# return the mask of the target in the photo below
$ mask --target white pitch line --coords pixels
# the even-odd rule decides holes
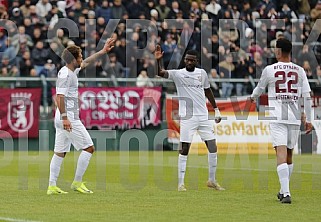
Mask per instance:
[[[0,221],[4,221],[15,222],[41,222],[39,221],[30,220],[18,219],[14,218],[0,217]]]

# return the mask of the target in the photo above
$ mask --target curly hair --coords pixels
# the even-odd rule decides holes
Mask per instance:
[[[70,64],[73,60],[74,59],[78,60],[79,55],[81,52],[82,51],[80,47],[75,45],[70,45],[72,46],[69,46],[65,49],[64,50],[62,54],[62,59],[68,64]]]

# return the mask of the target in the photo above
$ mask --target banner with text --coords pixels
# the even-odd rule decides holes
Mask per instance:
[[[217,99],[217,105],[221,111],[223,119],[220,124],[215,124],[212,109],[210,104],[207,104],[210,111],[210,120],[214,126],[218,147],[220,152],[235,152],[246,153],[273,152],[272,146],[269,133],[269,122],[258,117],[258,113],[255,110],[255,104],[251,104],[247,97],[238,97],[237,99],[233,98],[221,100]],[[179,143],[179,130],[178,105],[178,101],[174,96],[168,95],[166,99],[166,116],[168,124],[169,133],[168,138],[169,142],[174,143]],[[207,152],[205,144],[201,140],[200,136],[196,133],[193,138],[193,142],[191,151],[194,152],[196,149],[198,153],[205,153]]]
[[[80,117],[86,128],[98,127],[99,129],[104,128],[143,128],[151,124],[155,126],[161,123],[161,87],[142,88],[138,87],[116,87],[114,88],[79,88],[80,102]],[[54,91],[52,95],[56,95]]]
[[[6,138],[10,137],[15,138],[22,137],[37,138],[39,135],[39,110],[41,98],[41,88],[33,88],[31,89],[0,89],[1,98],[0,99],[0,138]]]

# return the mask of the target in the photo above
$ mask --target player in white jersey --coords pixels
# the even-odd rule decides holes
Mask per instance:
[[[220,123],[221,119],[219,110],[216,104],[214,96],[209,83],[206,71],[203,69],[195,68],[198,62],[197,53],[195,50],[191,50],[187,51],[184,61],[186,65],[184,69],[174,70],[164,70],[161,66],[161,60],[163,53],[160,46],[158,44],[156,47],[155,55],[158,65],[158,74],[159,76],[173,80],[177,89],[179,100],[180,132],[180,144],[178,162],[178,191],[186,191],[184,180],[185,175],[187,158],[194,133],[197,131],[202,139],[205,143],[208,149],[209,178],[207,184],[208,187],[218,190],[225,190],[216,182],[217,151],[216,140],[214,132],[214,127],[208,117],[208,111],[206,105],[206,96],[215,110],[215,119],[216,123]]]
[[[270,132],[273,145],[276,151],[277,161],[277,171],[281,187],[280,191],[277,196],[281,203],[291,203],[291,196],[289,186],[290,177],[293,170],[293,164],[292,159],[293,149],[297,142],[300,130],[301,118],[301,97],[304,102],[304,110],[307,117],[306,122],[306,133],[310,133],[312,129],[311,120],[311,105],[310,91],[311,91],[306,74],[303,68],[291,62],[291,57],[290,57],[292,46],[291,42],[284,38],[282,38],[277,40],[275,52],[277,63],[267,66],[263,71],[259,82],[257,86],[253,91],[251,98],[253,102],[263,93],[266,87],[268,87],[269,113],[270,125]]]
[[[92,140],[89,134],[79,118],[78,89],[78,78],[77,76],[80,70],[85,68],[90,64],[96,61],[101,56],[109,52],[114,46],[114,39],[108,39],[105,44],[103,49],[84,60],[82,58],[82,52],[80,47],[73,45],[66,48],[62,54],[62,58],[67,64],[58,71],[58,78],[56,84],[56,102],[57,108],[55,116],[55,123],[56,133],[54,153],[50,165],[49,188],[48,186],[47,194],[63,194],[67,193],[59,188],[56,184],[57,179],[59,175],[62,162],[67,152],[69,152],[71,144],[78,150],[83,150],[79,156],[74,180],[71,186],[72,189],[81,193],[94,193],[84,185],[82,178],[88,166],[91,157],[94,151],[94,148]]]

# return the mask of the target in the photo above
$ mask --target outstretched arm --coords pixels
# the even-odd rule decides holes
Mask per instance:
[[[252,102],[256,102],[254,101],[264,92],[266,87],[268,83],[267,72],[266,68],[265,68],[262,73],[261,77],[258,84],[255,89],[254,89],[250,98]]]
[[[81,65],[82,70],[83,69],[87,67],[89,65],[94,62],[101,56],[107,53],[114,47],[115,39],[109,38],[106,42],[103,48],[99,51],[90,56],[84,60],[83,61]]]
[[[204,89],[205,94],[209,101],[213,107],[215,112],[215,122],[218,123],[221,121],[221,115],[216,103],[213,92],[212,92],[211,88],[206,88],[208,89]]]
[[[163,68],[162,67],[162,63],[161,65],[162,61],[161,60],[163,56],[163,51],[162,53],[160,45],[156,45],[156,49],[154,53],[155,58],[157,61],[157,75],[164,78],[168,78],[168,72]]]

